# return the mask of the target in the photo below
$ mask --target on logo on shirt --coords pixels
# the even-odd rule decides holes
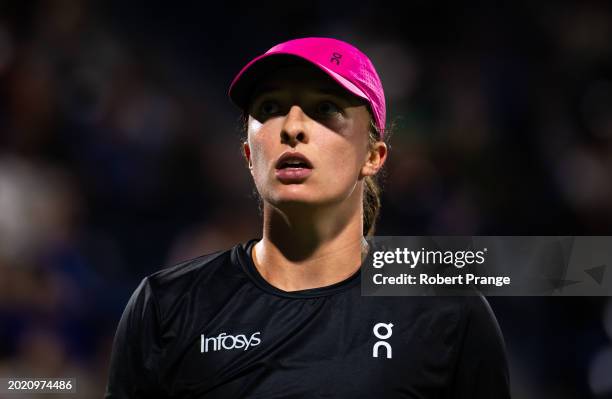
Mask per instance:
[[[373,351],[372,356],[377,359],[379,355],[379,348],[382,347],[386,349],[385,353],[387,359],[392,358],[392,348],[388,341],[384,341],[392,336],[392,331],[393,323],[378,323],[374,326],[373,331],[375,337],[381,341],[376,342],[373,347]],[[383,329],[383,333],[381,333],[380,329]]]

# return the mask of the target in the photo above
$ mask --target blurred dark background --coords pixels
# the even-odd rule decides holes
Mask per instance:
[[[144,276],[176,262],[260,236],[260,221],[250,179],[240,155],[239,113],[225,96],[231,79],[247,61],[281,41],[304,36],[331,36],[355,44],[373,59],[386,89],[389,119],[395,123],[378,235],[612,235],[612,3],[605,1],[428,2],[355,1],[172,3],[109,1],[0,1],[0,377],[30,376],[78,377],[79,397],[100,397],[104,389],[111,343],[117,321],[132,291]],[[514,398],[612,398],[612,301],[602,297],[496,298],[490,299],[507,341]]]

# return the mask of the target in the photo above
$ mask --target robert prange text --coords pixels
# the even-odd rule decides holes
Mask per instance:
[[[379,285],[467,285],[471,284],[478,285],[494,285],[498,287],[511,284],[511,278],[508,276],[478,276],[472,273],[466,273],[465,275],[445,276],[439,274],[433,275],[429,275],[425,273],[420,273],[418,277],[414,275],[410,275],[405,272],[397,276],[385,276],[381,274],[374,274],[373,279],[374,284]]]

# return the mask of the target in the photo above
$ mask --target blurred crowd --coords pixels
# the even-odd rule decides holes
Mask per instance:
[[[393,3],[367,1],[358,7],[344,0],[328,4],[271,3],[264,9],[242,1],[213,6],[202,3],[170,7],[139,2],[61,0],[0,3],[0,377],[17,376],[77,377],[80,397],[100,397],[104,389],[112,336],[123,307],[140,279],[160,268],[261,235],[261,224],[251,181],[240,154],[240,114],[227,99],[226,90],[234,74],[251,58],[282,40],[302,36],[331,36],[354,43],[373,59],[386,89],[388,109],[394,130],[390,138],[391,154],[385,171],[382,215],[377,235],[609,235],[612,227],[612,4],[603,1],[519,2],[484,6],[415,2],[399,11]],[[515,398],[612,398],[612,303],[606,298],[491,298],[508,345]]]

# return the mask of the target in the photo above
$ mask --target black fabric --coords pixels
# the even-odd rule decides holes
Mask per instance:
[[[287,293],[272,286],[259,275],[250,255],[255,239],[226,251],[207,255],[158,272],[144,279],[131,298],[119,323],[113,349],[106,398],[443,398],[500,399],[509,398],[509,380],[504,342],[496,320],[485,298],[481,296],[449,297],[362,297],[360,291],[360,272],[332,286]],[[391,323],[390,329],[380,325],[374,333],[377,323]]]

